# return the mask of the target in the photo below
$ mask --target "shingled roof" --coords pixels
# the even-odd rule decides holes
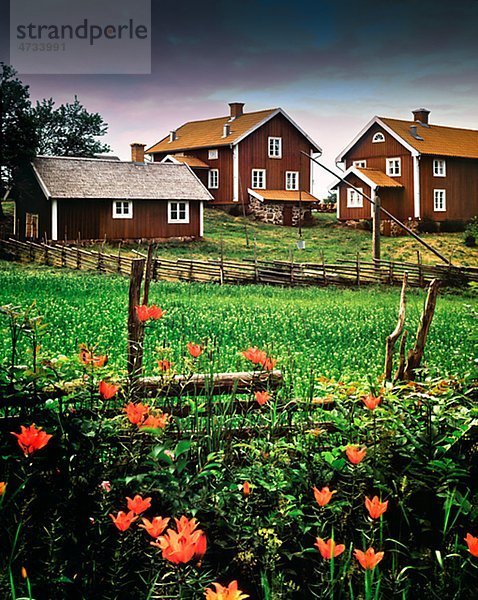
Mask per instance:
[[[188,200],[207,201],[212,199],[211,195],[186,164],[140,163],[99,159],[39,156],[32,163],[35,174],[46,197],[58,199],[76,198],[85,199],[173,200]]]

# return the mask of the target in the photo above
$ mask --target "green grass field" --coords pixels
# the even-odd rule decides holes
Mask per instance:
[[[238,352],[254,344],[267,349],[279,360],[279,366],[299,385],[298,390],[306,391],[308,378],[323,375],[351,379],[379,375],[383,368],[385,338],[395,326],[400,289],[342,289],[328,288],[286,289],[267,287],[210,286],[194,284],[152,283],[150,301],[168,311],[163,319],[153,324],[147,336],[146,372],[155,373],[155,359],[160,357],[162,347],[170,346],[167,356],[174,362],[179,372],[183,367],[184,346],[189,341],[205,342],[217,347],[215,370],[243,370],[247,364]],[[35,300],[37,312],[44,316],[48,326],[43,335],[42,346],[44,354],[49,357],[60,354],[75,357],[80,343],[99,343],[100,349],[110,354],[110,365],[116,370],[123,370],[125,362],[128,281],[124,278],[55,270],[44,267],[18,265],[1,262],[0,267],[0,303],[27,306]],[[473,335],[475,312],[472,306],[474,301],[469,291],[467,295],[440,295],[425,357],[431,373],[463,375],[472,371],[477,339]],[[413,340],[424,299],[424,291],[413,290],[408,292],[407,327]],[[0,342],[0,357],[8,356],[9,344],[4,320]],[[210,370],[203,355],[200,368]]]

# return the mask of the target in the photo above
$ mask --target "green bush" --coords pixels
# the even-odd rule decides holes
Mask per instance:
[[[478,216],[475,216],[467,225],[464,232],[464,244],[468,247],[474,247],[477,245],[478,237]]]

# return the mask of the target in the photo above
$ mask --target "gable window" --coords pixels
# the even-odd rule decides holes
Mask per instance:
[[[252,189],[266,189],[266,169],[252,169]]]
[[[434,212],[446,212],[446,190],[442,189],[433,189],[434,201]]]
[[[26,213],[25,234],[26,238],[38,239],[38,229],[39,215],[31,213]]]
[[[218,149],[209,149],[208,152],[208,159],[211,160],[218,159]]]
[[[392,177],[401,175],[401,159],[399,158],[387,158],[386,161],[386,173],[387,175]]]
[[[372,139],[373,144],[374,143],[385,142],[385,137],[383,133],[381,132],[376,132]]]
[[[113,215],[112,215],[114,219],[132,219],[133,215],[133,210],[132,201],[113,201]]]
[[[218,189],[219,185],[219,170],[217,169],[211,169],[208,174],[208,185],[209,189]]]
[[[437,177],[445,177],[446,175],[446,161],[442,159],[437,159],[433,160],[433,175]]]
[[[269,158],[282,158],[282,138],[278,137],[268,137],[268,154]]]
[[[298,190],[299,188],[299,172],[295,171],[286,171],[286,190]]]
[[[347,208],[363,208],[363,198],[362,194],[363,192],[363,188],[357,188],[357,190],[351,188],[347,188]]]
[[[189,223],[189,201],[168,201],[168,223]]]
[[[366,168],[367,162],[366,160],[357,160],[352,162],[354,167],[362,168]]]

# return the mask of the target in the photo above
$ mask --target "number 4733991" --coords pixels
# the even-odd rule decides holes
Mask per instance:
[[[41,43],[23,42],[18,45],[18,50],[22,52],[60,52],[66,50],[66,43]]]

